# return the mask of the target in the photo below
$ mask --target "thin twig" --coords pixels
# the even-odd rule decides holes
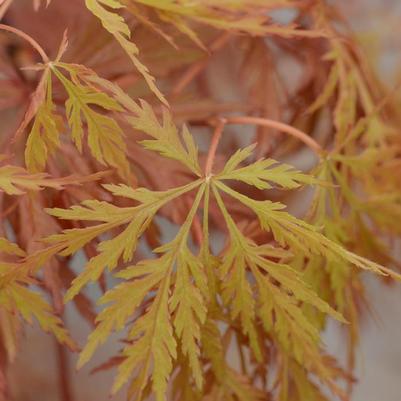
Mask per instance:
[[[220,118],[216,126],[215,131],[214,131],[206,161],[205,168],[205,177],[210,177],[218,145],[224,129],[227,120],[224,118]]]
[[[60,397],[60,401],[73,401],[73,397],[72,393],[70,377],[69,372],[69,360],[67,352],[65,348],[58,342],[56,342],[57,354],[58,374]]]
[[[50,60],[46,53],[40,45],[31,37],[29,35],[18,29],[4,24],[0,24],[0,30],[11,32],[20,37],[29,43],[40,55],[44,63],[45,64],[49,64]]]
[[[317,154],[319,155],[323,153],[322,147],[312,138],[300,130],[287,124],[273,120],[265,118],[254,117],[248,116],[243,116],[239,117],[227,117],[225,120],[225,124],[236,124],[245,125],[250,124],[274,128],[282,132],[284,132],[300,140]]]

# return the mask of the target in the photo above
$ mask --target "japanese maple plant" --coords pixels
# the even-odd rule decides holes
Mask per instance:
[[[111,392],[125,391],[129,400],[278,401],[349,400],[353,383],[354,352],[358,342],[360,317],[368,298],[361,278],[366,270],[386,280],[399,279],[391,241],[401,232],[401,174],[393,174],[400,166],[400,109],[375,76],[340,12],[329,1],[315,0],[1,0],[0,5],[0,214],[0,280],[1,400],[10,398],[8,370],[19,351],[19,342],[26,326],[34,321],[63,346],[79,354],[78,369],[116,332],[120,334],[120,350],[95,370],[113,369],[115,378]],[[331,318],[344,328],[348,358],[340,364],[326,351],[320,336]],[[77,344],[63,320],[64,305],[73,305],[93,328],[85,344]]]

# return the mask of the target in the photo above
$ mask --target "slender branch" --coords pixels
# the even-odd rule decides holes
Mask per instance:
[[[220,140],[227,120],[224,118],[220,118],[216,126],[211,142],[205,165],[205,177],[210,177],[218,145]]]
[[[69,359],[68,354],[65,348],[58,342],[56,342],[57,356],[58,371],[59,391],[60,401],[72,401],[73,399],[70,377],[69,372]]]
[[[284,123],[269,119],[256,117],[246,116],[239,117],[227,117],[225,120],[225,124],[238,124],[243,125],[250,124],[274,128],[282,132],[284,132],[298,139],[319,155],[319,154],[323,153],[322,147],[312,138],[303,132],[296,128]]]
[[[46,64],[50,62],[50,60],[46,53],[40,45],[31,37],[29,35],[18,29],[4,24],[0,24],[0,30],[7,31],[13,33],[28,42],[40,55],[45,65]]]
[[[205,176],[208,180],[212,174],[212,170],[218,145],[222,136],[224,128],[227,124],[241,124],[239,125],[250,124],[264,126],[277,129],[290,135],[300,140],[310,148],[318,155],[322,155],[323,151],[322,147],[313,139],[303,132],[287,124],[264,118],[245,116],[235,117],[219,118],[215,127],[208,153],[205,165]]]

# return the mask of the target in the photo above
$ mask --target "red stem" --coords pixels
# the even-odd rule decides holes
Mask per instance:
[[[0,24],[0,30],[11,32],[20,37],[29,43],[40,55],[44,63],[45,64],[49,63],[49,59],[47,55],[41,46],[31,37],[29,35],[18,29],[4,24]]]
[[[274,128],[282,132],[284,132],[300,140],[317,154],[321,154],[323,150],[319,144],[312,138],[303,132],[296,128],[284,123],[264,118],[245,116],[239,117],[230,117],[226,118],[226,124],[238,124],[243,125],[250,124]]]
[[[218,145],[224,129],[227,120],[225,118],[221,118],[218,122],[214,131],[206,161],[205,168],[205,177],[209,177],[211,174],[214,161]]]
[[[70,386],[70,380],[68,368],[69,361],[67,351],[59,342],[56,343],[57,351],[58,374],[59,386],[59,391],[60,401],[73,401],[72,390]]]

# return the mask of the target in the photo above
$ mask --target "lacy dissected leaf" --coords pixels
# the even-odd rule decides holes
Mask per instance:
[[[86,201],[80,206],[75,206],[68,210],[60,209],[48,209],[49,213],[62,219],[73,220],[77,217],[90,221],[99,220],[101,224],[80,229],[74,229],[64,230],[62,234],[58,234],[47,238],[46,241],[53,244],[60,244],[63,249],[61,254],[65,256],[72,254],[81,248],[91,240],[117,227],[127,225],[120,234],[111,239],[101,242],[98,247],[99,254],[90,259],[84,270],[73,282],[66,296],[66,300],[72,299],[88,281],[94,281],[98,279],[106,267],[111,271],[116,267],[121,257],[125,263],[132,259],[139,238],[150,224],[154,215],[164,204],[186,193],[198,186],[200,182],[196,181],[185,186],[166,191],[155,192],[142,188],[134,189],[124,185],[105,185],[106,189],[116,196],[122,196],[139,202],[138,206],[119,208],[106,202]],[[103,213],[107,209],[107,214]]]
[[[216,382],[210,380],[209,389],[206,399],[212,399],[231,400],[236,399],[240,401],[260,401],[266,398],[266,394],[261,391],[249,381],[247,377],[240,374],[231,368],[225,360],[225,350],[219,329],[215,321],[214,322],[209,316],[202,328],[202,342],[204,355],[211,363],[211,370]]]
[[[90,335],[87,344],[81,354],[79,359],[78,366],[82,366],[90,359],[97,347],[106,341],[110,335],[112,331],[120,331],[124,329],[127,322],[145,299],[149,292],[158,286],[163,279],[167,262],[167,258],[162,258],[159,260],[150,260],[144,261],[133,267],[129,275],[130,281],[122,283],[106,293],[97,303],[102,304],[113,303],[104,309],[96,318],[97,325],[95,330]],[[129,269],[118,274],[119,277],[128,278]]]
[[[23,168],[15,166],[6,166],[8,165],[0,167],[0,190],[10,195],[20,195],[29,190],[40,190],[46,187],[62,188],[62,185],[55,180],[48,179],[46,174],[30,174]]]
[[[160,10],[157,13],[160,19],[172,25],[180,32],[185,35],[202,49],[206,50],[205,46],[194,29],[192,29],[188,23],[180,15]]]
[[[258,246],[244,236],[238,229],[224,205],[221,197],[214,187],[215,195],[228,227],[230,235],[230,246],[224,254],[221,269],[223,280],[223,299],[230,301],[233,319],[241,314],[244,334],[249,335],[251,346],[255,349],[254,329],[250,330],[249,327],[255,319],[256,302],[260,303],[260,317],[267,331],[275,331],[282,346],[287,350],[291,350],[299,361],[304,361],[304,347],[312,348],[315,343],[314,355],[319,355],[318,349],[319,335],[318,331],[308,320],[299,306],[300,301],[311,305],[324,313],[343,321],[342,317],[317,295],[296,270],[285,264],[273,260],[289,255],[283,250],[267,246]],[[250,284],[251,276],[255,284],[252,289]],[[255,298],[256,288],[258,294]]]
[[[162,123],[160,123],[151,106],[143,100],[138,104],[134,101],[119,87],[110,82],[92,74],[84,78],[91,82],[110,92],[118,103],[122,106],[129,112],[126,116],[127,122],[134,128],[144,133],[153,139],[141,140],[141,144],[147,149],[157,152],[166,157],[176,160],[185,166],[197,176],[201,176],[202,172],[199,163],[198,149],[194,139],[186,126],[182,127],[181,134],[173,122],[172,116],[168,109],[163,108],[163,118]]]
[[[236,8],[231,5],[223,4],[222,7],[226,14],[216,11],[211,4],[200,2],[186,2],[178,3],[172,0],[163,1],[153,0],[133,0],[136,2],[153,8],[165,14],[171,18],[173,24],[178,25],[177,29],[182,30],[180,26],[184,23],[182,17],[187,18],[210,25],[219,29],[229,29],[240,30],[255,34],[260,34],[264,33],[263,22],[267,19],[262,16],[255,16],[251,17],[245,16],[241,18],[235,18],[235,14],[227,15],[231,11],[242,11],[250,6],[245,3],[242,7],[238,3]],[[188,31],[192,31],[192,35],[197,35],[187,26]],[[173,22],[176,17],[178,22]]]
[[[114,391],[118,390],[129,378],[135,370],[139,369],[139,373],[130,386],[129,395],[141,394],[145,387],[148,381],[149,370],[152,364],[152,388],[158,401],[164,400],[167,387],[167,383],[173,367],[172,360],[176,358],[176,342],[173,335],[173,330],[168,305],[168,296],[169,276],[167,276],[158,292],[156,298],[147,312],[136,321],[127,338],[134,342],[133,345],[125,347],[122,353],[125,359],[119,367],[119,372],[113,388]]]
[[[228,1],[219,2],[219,7],[216,7],[214,3],[210,2],[185,0],[180,2],[172,0],[161,1],[157,0],[128,0],[128,3],[137,3],[149,7],[155,11],[162,21],[166,21],[174,26],[177,30],[181,32],[201,47],[204,47],[197,33],[195,28],[191,26],[191,22],[204,24],[220,30],[225,30],[233,32],[243,32],[253,35],[260,35],[275,34],[285,36],[303,35],[308,36],[319,36],[323,33],[310,30],[298,30],[295,25],[281,26],[274,24],[269,24],[270,20],[266,14],[267,10],[277,7],[279,3],[266,1],[265,2],[249,1],[238,2]],[[254,9],[259,9],[257,14]]]
[[[21,328],[21,318],[29,324],[33,324],[33,319],[36,319],[43,331],[53,334],[60,343],[65,345],[72,350],[77,350],[77,346],[71,338],[63,325],[63,321],[55,314],[52,308],[37,291],[30,289],[29,286],[33,281],[29,274],[29,270],[24,268],[26,259],[22,259],[15,263],[6,262],[0,261],[0,315],[2,339],[6,346],[6,350],[8,357],[11,361],[15,358],[17,347],[18,333]],[[0,238],[0,253],[3,253],[24,258],[28,255],[16,244],[11,242],[5,238]]]
[[[40,172],[44,170],[48,157],[53,154],[60,145],[60,134],[64,129],[64,124],[62,119],[56,111],[56,107],[53,101],[52,86],[52,77],[50,63],[46,64],[41,64],[28,68],[34,71],[43,71],[41,78],[34,92],[31,96],[29,103],[21,123],[18,128],[15,134],[15,139],[24,131],[34,118],[34,121],[26,143],[25,152],[25,162],[29,170],[33,172]],[[68,45],[66,30],[65,32],[55,60],[57,63],[63,55]]]
[[[229,229],[230,245],[223,253],[219,267],[223,303],[229,310],[231,319],[239,320],[243,334],[247,337],[257,360],[263,360],[258,330],[261,321],[265,330],[274,335],[283,350],[300,363],[305,363],[331,385],[332,378],[321,357],[319,326],[305,314],[302,305],[307,305],[322,313],[343,321],[342,316],[331,308],[306,282],[299,271],[289,266],[293,253],[301,251],[308,256],[323,257],[331,261],[338,260],[387,275],[387,270],[348,251],[324,236],[314,227],[283,211],[285,205],[275,202],[254,200],[233,190],[221,182],[225,179],[237,179],[263,189],[276,185],[285,188],[295,188],[303,183],[316,183],[316,180],[287,166],[272,166],[274,162],[261,160],[242,168],[238,166],[253,152],[250,146],[232,156],[221,173],[211,178],[197,180],[184,186],[161,192],[151,191],[144,188],[135,189],[124,185],[105,184],[106,189],[114,195],[132,200],[137,205],[128,207],[119,207],[107,202],[89,200],[68,209],[51,209],[49,213],[62,219],[101,222],[81,229],[66,230],[47,239],[64,256],[74,253],[93,239],[119,227],[122,231],[110,239],[103,240],[98,246],[98,254],[90,259],[84,270],[73,282],[66,296],[66,301],[75,296],[87,282],[97,280],[106,268],[115,269],[121,260],[125,263],[131,261],[139,239],[161,207],[168,202],[200,186],[189,215],[174,240],[154,251],[162,254],[158,258],[143,261],[117,274],[125,281],[105,294],[100,302],[109,305],[98,316],[97,325],[81,355],[80,366],[88,361],[98,346],[107,340],[112,332],[121,330],[134,319],[121,355],[122,359],[114,387],[115,392],[134,375],[129,392],[140,399],[151,387],[158,400],[163,400],[178,352],[188,359],[196,386],[201,389],[204,375],[200,359],[202,339],[202,330],[207,314],[205,299],[210,295],[206,279],[211,273],[203,270],[201,261],[206,259],[202,247],[202,258],[195,257],[187,246],[188,232],[205,190],[205,202],[209,202],[209,186],[212,186],[218,204]],[[133,109],[138,117],[129,117],[131,124],[154,138],[143,145],[184,164],[195,174],[200,175],[196,148],[192,141],[183,146],[176,130],[170,120],[161,127],[149,106],[122,103],[126,108]],[[251,208],[259,218],[262,228],[272,231],[278,247],[256,244],[242,234],[224,204],[219,192],[224,192]],[[236,394],[231,370],[221,365],[216,389],[224,388],[229,394]],[[205,213],[203,232],[207,239],[208,207],[205,203]]]
[[[45,88],[42,90],[46,92],[44,100],[37,109],[35,119],[28,137],[25,150],[25,160],[28,170],[34,172],[40,172],[44,170],[48,158],[60,146],[59,135],[63,128],[63,122],[60,116],[55,113],[55,106],[52,99],[52,89],[51,74],[49,70],[44,71],[44,81]]]
[[[152,139],[140,141],[145,148],[159,153],[164,156],[178,161],[183,164],[196,175],[201,176],[201,171],[198,159],[198,150],[193,138],[186,127],[184,125],[181,136],[172,120],[170,113],[164,109],[162,125],[160,124],[150,105],[142,101],[140,107],[136,105],[135,112],[136,116],[127,118],[129,122],[134,128],[143,132],[152,137]]]
[[[398,275],[392,271],[371,261],[353,253],[347,250],[340,245],[330,240],[320,233],[317,228],[283,211],[286,206],[277,202],[255,200],[248,197],[233,190],[220,182],[216,182],[216,186],[220,189],[249,207],[253,210],[258,217],[262,228],[272,232],[277,242],[283,246],[288,245],[304,252],[306,250],[312,254],[322,255],[329,259],[335,260],[337,258],[344,260],[362,269],[369,270],[379,274],[392,276],[398,280]]]
[[[315,384],[308,374],[307,370],[301,365],[293,361],[287,359],[283,365],[284,370],[283,374],[287,376],[287,378],[282,380],[280,391],[279,399],[282,400],[290,399],[295,401],[330,401],[323,393],[317,384]]]
[[[133,3],[125,2],[125,6],[127,11],[133,15],[137,20],[165,39],[169,44],[175,48],[178,48],[174,41],[173,37],[169,34],[165,32],[159,24],[154,22],[147,13],[144,13],[140,6]]]
[[[31,324],[34,317],[37,320],[43,330],[53,334],[59,342],[66,345],[73,350],[77,349],[76,345],[70,337],[63,325],[62,320],[53,313],[52,309],[42,297],[36,292],[32,291],[25,287],[17,283],[13,283],[2,289],[0,297],[2,306],[9,313],[14,314],[16,310],[22,317],[26,321]]]
[[[345,137],[348,129],[356,124],[356,114],[357,112],[356,107],[358,103],[358,87],[357,89],[358,72],[354,69],[348,69],[342,53],[342,47],[338,45],[329,57],[333,59],[337,66],[339,75],[338,84],[338,94],[334,112],[334,121],[337,132],[336,135],[336,141],[342,141]]]
[[[384,266],[397,266],[390,251],[384,240],[378,236],[372,222],[376,223],[364,206],[364,201],[359,193],[353,190],[354,180],[357,176],[361,184],[366,184],[365,189],[371,186],[371,173],[378,165],[380,158],[378,149],[369,148],[354,156],[354,149],[348,154],[338,154],[333,152],[330,157],[322,162],[318,170],[319,178],[332,183],[332,187],[325,188],[321,187],[315,194],[309,219],[315,226],[321,226],[323,234],[329,239],[347,248],[352,249],[359,254]],[[358,271],[352,268],[348,261],[335,259],[327,260],[323,257],[319,260],[311,260],[306,263],[306,267],[310,281],[314,281],[314,288],[328,299],[332,299],[336,306],[350,321],[348,328],[350,333],[358,332],[358,326],[356,310],[358,302],[355,297],[349,294],[362,294],[361,279]],[[386,210],[385,205],[378,202],[372,210],[377,211],[380,216],[386,216]],[[388,219],[389,228],[398,217],[393,216]],[[344,209],[350,209],[351,213],[344,219]],[[392,204],[394,207],[397,203],[393,198]],[[352,353],[353,349],[348,350]]]
[[[223,170],[215,177],[220,180],[234,180],[241,181],[254,186],[260,189],[267,189],[272,188],[272,183],[282,188],[286,188],[291,189],[296,188],[303,184],[316,184],[317,180],[312,176],[296,170],[290,165],[280,163],[271,159],[261,159],[244,167],[238,166],[251,155],[256,145],[251,146],[238,150],[226,163]]]
[[[265,399],[266,393],[260,390],[257,386],[252,384],[249,379],[245,376],[240,374],[232,369],[228,368],[225,377],[224,382],[218,384],[213,387],[210,392],[210,399],[219,399],[228,400],[251,401],[261,401]]]
[[[78,178],[73,176],[61,178],[50,178],[46,173],[29,174],[24,168],[10,165],[7,165],[0,167],[0,190],[10,195],[21,195],[29,191],[38,191],[47,188],[52,188],[60,190],[66,185],[71,184],[79,185],[80,183],[94,181],[98,179],[104,175],[104,173],[98,173],[90,176]]]
[[[203,383],[203,373],[199,358],[200,354],[199,344],[201,336],[200,326],[204,324],[206,317],[206,310],[204,298],[207,291],[206,276],[203,271],[203,267],[198,259],[190,252],[188,248],[184,247],[177,257],[177,269],[175,287],[171,299],[171,309],[174,314],[174,324],[175,332],[182,342],[182,353],[188,357],[190,366],[197,386],[200,389]]]
[[[225,302],[231,304],[231,315],[234,320],[239,316],[242,324],[244,334],[249,337],[250,344],[256,358],[260,361],[262,358],[257,333],[255,326],[255,320],[256,316],[255,312],[256,304],[254,297],[254,287],[251,286],[247,278],[247,271],[243,254],[239,259],[237,254],[237,259],[234,260],[234,264],[240,262],[241,264],[236,265],[231,265],[230,275],[224,280],[223,295]],[[231,268],[234,266],[238,266],[235,268]]]
[[[245,255],[239,243],[234,239],[224,256],[220,269],[223,279],[223,286],[222,291],[223,301],[230,306],[231,312],[231,317],[235,319],[239,318],[245,335],[249,337],[250,344],[255,355],[258,359],[262,359],[255,326],[255,319],[256,315],[255,310],[254,288],[249,282]]]
[[[337,154],[332,154],[329,160],[323,160],[317,170],[317,176],[321,179],[334,185],[316,188],[308,219],[316,227],[321,227],[321,232],[327,239],[345,248],[352,249],[356,252],[384,266],[391,266],[391,262],[387,259],[371,258],[372,254],[357,245],[363,243],[369,244],[370,249],[375,249],[375,242],[366,241],[366,234],[362,234],[357,227],[360,227],[358,215],[356,211],[360,209],[358,200],[355,193],[348,186],[347,180],[341,180],[341,184],[336,180],[333,168],[344,168],[337,159]],[[352,356],[355,339],[355,334],[358,330],[358,325],[356,311],[359,303],[360,285],[360,271],[354,268],[347,259],[333,258],[323,254],[320,256],[297,261],[298,268],[303,269],[305,278],[320,296],[327,300],[346,317],[349,323],[346,327],[350,335],[350,341],[348,345],[348,351]],[[324,328],[326,320],[325,314],[316,315],[307,308],[303,308],[310,319],[315,319],[317,327]],[[342,217],[342,208],[346,207],[349,201],[355,211],[348,216],[346,220]],[[352,231],[359,231],[354,241]],[[366,161],[360,161],[363,165],[367,166]],[[356,158],[353,163],[358,164]],[[350,294],[359,294],[354,296]]]
[[[100,20],[104,28],[113,35],[127,54],[137,69],[142,75],[152,91],[159,99],[162,103],[167,104],[167,101],[155,84],[155,80],[145,65],[141,63],[137,56],[138,56],[139,51],[137,47],[133,42],[129,40],[130,36],[130,29],[121,16],[113,11],[124,8],[123,2],[119,0],[85,0],[86,7]],[[107,8],[114,10],[112,11],[108,10]]]
[[[222,343],[221,334],[217,325],[215,321],[208,316],[202,328],[201,332],[204,357],[210,360],[212,371],[219,381],[223,381],[227,367],[224,355],[224,348]]]
[[[22,249],[16,244],[11,242],[7,239],[3,237],[0,237],[0,252],[3,252],[7,254],[15,255],[20,256],[22,257],[26,255],[25,251]]]
[[[0,18],[7,13],[8,24],[0,28],[20,37],[15,41],[6,37],[0,39],[0,111],[4,111],[4,152],[18,164],[24,157],[27,169],[6,165],[0,154],[0,197],[2,222],[0,242],[0,347],[10,360],[14,359],[22,323],[35,321],[69,348],[77,349],[41,290],[42,283],[52,294],[56,310],[63,310],[53,292],[77,303],[85,285],[96,281],[101,291],[97,316],[85,305],[94,327],[77,364],[82,367],[107,340],[117,333],[122,336],[118,353],[98,369],[118,368],[113,393],[127,385],[129,399],[189,401],[327,401],[331,396],[345,401],[349,398],[336,384],[345,380],[350,389],[353,379],[326,356],[320,338],[329,317],[347,324],[349,349],[357,343],[359,312],[367,301],[360,269],[400,278],[384,266],[400,266],[392,254],[392,239],[400,233],[401,203],[398,172],[400,151],[396,101],[377,84],[334,5],[306,0],[91,0],[76,2],[53,2],[49,11],[20,13],[15,0],[0,1]],[[320,161],[311,175],[271,159],[255,159],[252,145],[226,157],[226,150],[238,141],[221,141],[219,129],[237,122],[257,124],[258,155],[270,154],[288,160],[302,155],[296,142],[277,134],[279,125],[316,151]],[[68,56],[96,67],[108,81],[85,66],[59,62],[67,47],[66,34],[54,61],[48,61],[45,51],[54,51],[53,40],[29,18],[31,14],[52,23],[88,22],[85,7],[95,16],[71,44]],[[113,176],[103,188],[93,185],[62,190],[68,184],[81,184],[104,176],[104,172],[84,177],[100,164],[115,167],[124,183],[134,182],[128,159],[138,171],[139,188],[115,183]],[[14,139],[30,125],[26,148],[7,138],[37,72],[43,72]],[[163,87],[171,89],[171,110],[132,99],[122,88],[126,88],[135,99],[152,91],[162,103],[167,103],[149,70],[162,78]],[[306,193],[289,192],[306,184],[316,186],[310,211],[303,220],[287,212],[285,204],[304,207]],[[202,134],[192,136],[183,122],[208,130],[220,120],[207,155]],[[85,257],[82,267],[72,269],[77,251]],[[0,399],[5,392],[3,374],[4,364],[0,362]],[[45,64],[20,70],[41,56]],[[238,101],[219,92],[223,83]],[[81,175],[57,179],[70,169]],[[51,0],[32,0],[36,9]],[[59,284],[48,286],[48,271]],[[349,353],[347,370],[352,370],[353,355]],[[296,66],[297,74],[291,74],[287,66]],[[46,206],[50,216],[42,218]]]
[[[113,99],[105,93],[95,89],[93,86],[86,85],[81,81],[80,72],[83,70],[77,65],[73,65],[59,62],[52,65],[52,71],[63,85],[68,95],[66,103],[66,111],[69,125],[71,129],[71,136],[78,149],[82,152],[82,141],[84,134],[84,123],[82,117],[84,117],[87,127],[88,144],[92,154],[100,163],[116,167],[125,178],[129,175],[129,166],[126,157],[126,146],[123,132],[117,123],[113,118],[101,113],[96,110],[97,107],[107,111],[122,111],[122,107]],[[60,72],[59,68],[67,71],[70,75],[70,79]]]
[[[333,65],[331,69],[325,85],[321,93],[320,94],[309,107],[308,110],[309,113],[312,113],[324,106],[328,103],[330,99],[333,95],[337,87],[338,79],[338,65]]]
[[[393,232],[399,232],[399,226],[397,223],[401,215],[401,198],[398,193],[385,193],[381,194],[378,194],[362,202],[361,207],[377,225],[379,227],[389,229]]]
[[[163,400],[167,387],[167,383],[173,367],[172,362],[177,357],[176,348],[177,344],[173,335],[175,331],[183,355],[187,356],[196,382],[200,388],[202,384],[202,373],[199,358],[200,325],[205,321],[206,313],[203,296],[207,293],[205,277],[199,262],[187,247],[188,235],[192,222],[202,197],[204,188],[200,188],[186,220],[174,240],[155,250],[155,252],[163,254],[158,258],[143,261],[120,272],[117,276],[129,281],[124,282],[108,292],[101,298],[100,303],[112,303],[97,316],[97,328],[91,333],[88,343],[80,356],[79,366],[83,364],[91,357],[97,346],[104,342],[113,330],[123,330],[128,320],[134,316],[137,309],[142,305],[145,312],[136,319],[127,337],[128,344],[122,351],[123,361],[119,367],[119,371],[113,388],[116,392],[136,371],[136,376],[130,386],[129,394],[140,397],[149,382],[149,377],[152,377],[152,388],[158,400]],[[132,195],[138,199],[144,197],[132,191]],[[170,286],[174,288],[170,297]],[[148,297],[154,291],[154,296]]]

